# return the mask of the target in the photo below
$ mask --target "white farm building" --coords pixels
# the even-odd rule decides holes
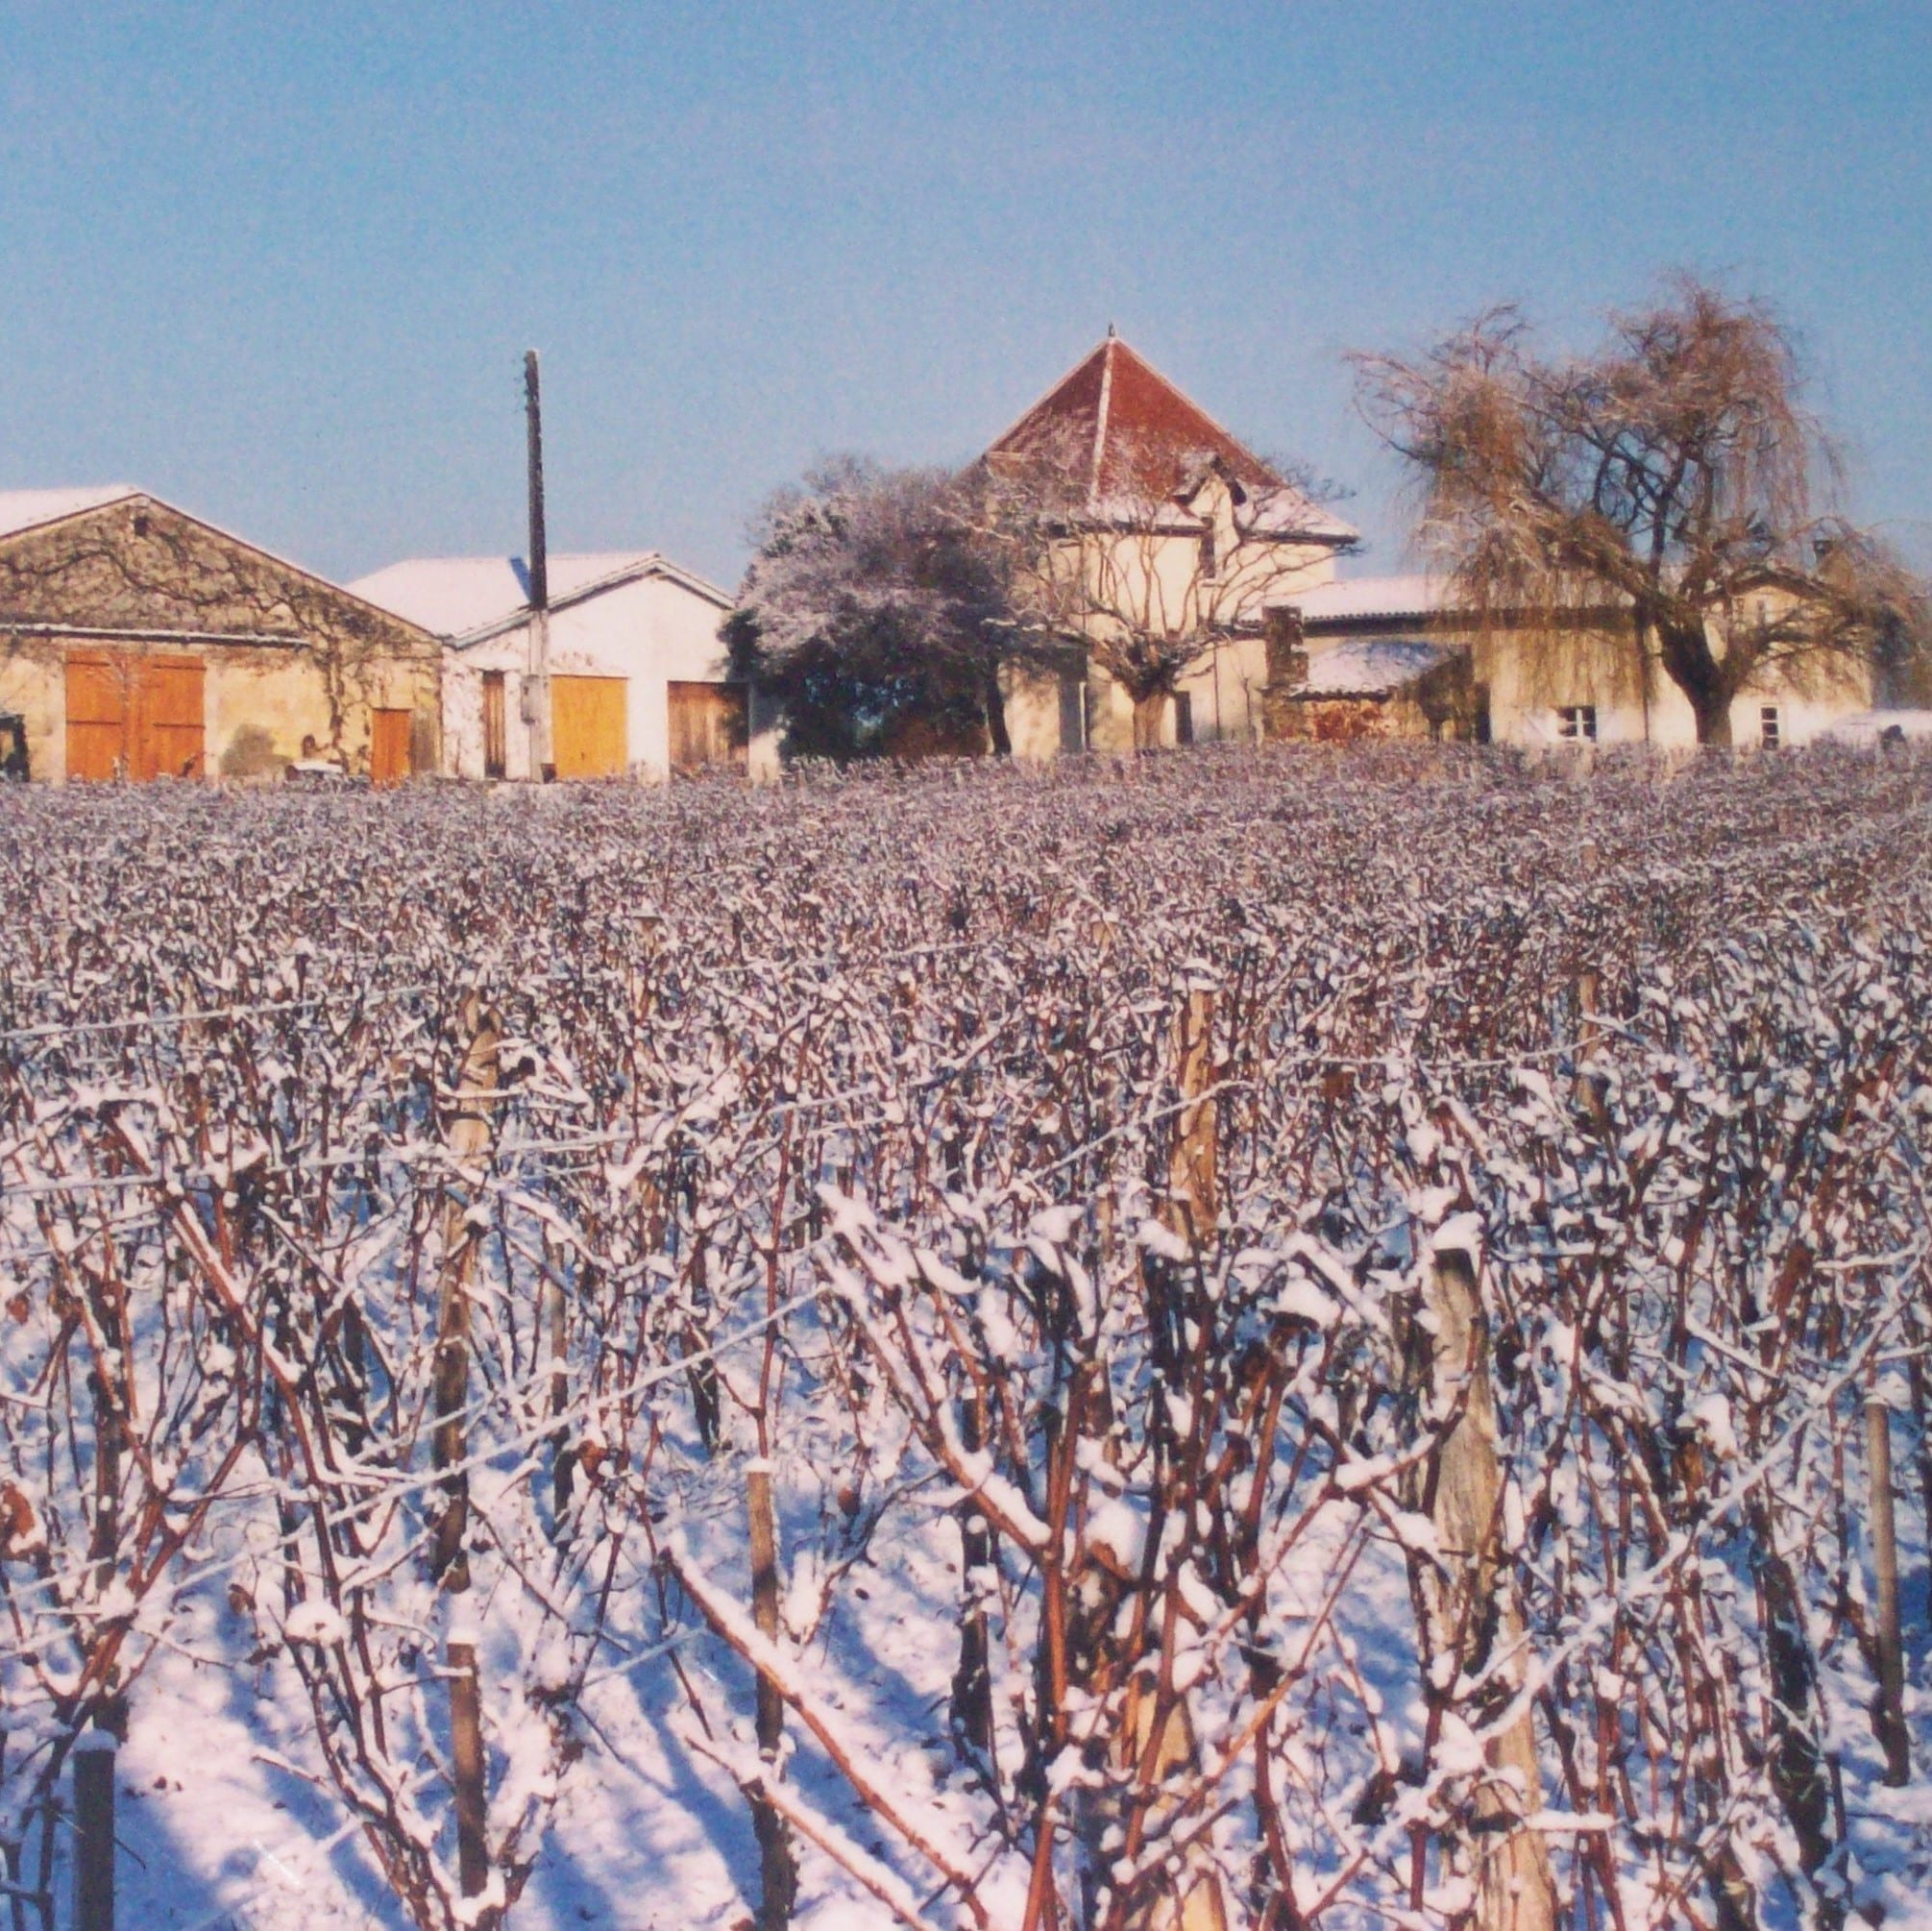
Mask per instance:
[[[452,776],[522,779],[548,763],[559,779],[628,776],[656,779],[701,767],[751,763],[752,718],[749,691],[730,678],[718,628],[733,602],[726,593],[653,551],[554,554],[548,561],[547,640],[540,634],[524,558],[498,556],[410,559],[376,572],[354,584],[355,594],[432,632],[444,642],[442,767]]]

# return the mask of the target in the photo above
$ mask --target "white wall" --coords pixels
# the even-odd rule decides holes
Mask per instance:
[[[1499,744],[1539,745],[1560,743],[1558,708],[1590,703],[1597,709],[1597,742],[1602,745],[1649,743],[1665,748],[1696,746],[1696,719],[1688,700],[1661,667],[1652,648],[1646,690],[1631,642],[1577,634],[1553,650],[1504,632],[1475,644],[1475,675],[1489,686],[1492,738]],[[1731,713],[1733,746],[1745,749],[1762,743],[1762,706],[1776,705],[1781,746],[1808,743],[1842,718],[1869,709],[1874,701],[1874,679],[1870,668],[1851,661],[1821,658],[1793,667],[1773,667],[1760,673],[1734,701]]]
[[[549,665],[552,673],[623,677],[627,681],[627,754],[632,774],[654,780],[667,776],[669,766],[667,684],[672,681],[726,682],[728,669],[718,630],[726,613],[717,602],[670,578],[653,574],[634,578],[550,613]],[[529,777],[528,732],[522,721],[522,685],[531,645],[526,623],[468,648],[446,649],[444,686],[446,766],[454,775],[483,775],[481,672],[505,672],[506,774],[513,778]]]

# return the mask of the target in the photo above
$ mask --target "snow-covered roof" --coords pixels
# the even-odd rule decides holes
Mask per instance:
[[[117,484],[0,492],[0,536],[10,536],[141,494],[133,485]]]
[[[521,555],[407,559],[358,578],[350,587],[359,596],[446,638],[461,639],[523,620],[529,607],[528,566]],[[569,606],[645,576],[664,576],[728,610],[733,602],[729,595],[652,551],[557,553],[548,559],[549,599],[551,609]]]
[[[1448,588],[1442,578],[1425,574],[1340,579],[1296,593],[1287,602],[1299,612],[1304,623],[1352,619],[1391,618],[1424,618],[1437,613],[1445,607]]]
[[[1310,653],[1307,681],[1294,695],[1308,697],[1382,697],[1409,686],[1458,654],[1453,646],[1420,639],[1365,639],[1344,641]]]

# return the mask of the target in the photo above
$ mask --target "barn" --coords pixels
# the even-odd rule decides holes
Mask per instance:
[[[653,551],[550,554],[547,561],[547,606],[539,623],[525,558],[501,556],[409,559],[356,580],[353,590],[440,637],[445,649],[443,733],[447,772],[477,778],[526,778],[547,763],[559,779],[667,774],[747,764],[757,729],[749,690],[727,677],[719,628],[732,602],[725,593]]]
[[[439,763],[440,648],[429,633],[352,593],[129,484],[93,488],[0,493],[0,717],[18,720],[32,777],[62,780],[276,776],[304,759],[384,782]]]

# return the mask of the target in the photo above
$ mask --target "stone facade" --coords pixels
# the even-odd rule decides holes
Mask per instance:
[[[146,495],[134,493],[0,535],[0,712],[23,716],[33,774],[56,780],[67,777],[70,748],[80,742],[67,712],[78,666],[113,667],[136,682],[147,665],[186,668],[201,697],[199,771],[207,776],[273,777],[306,755],[366,775],[376,755],[393,775],[436,770],[440,759],[440,646],[427,632],[342,589]]]

